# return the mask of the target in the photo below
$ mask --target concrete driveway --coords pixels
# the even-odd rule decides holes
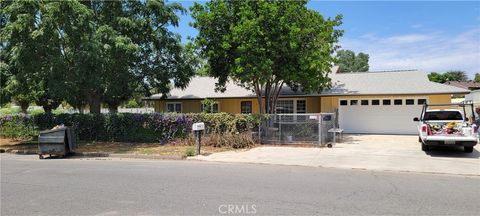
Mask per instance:
[[[259,147],[244,151],[233,151],[217,153],[206,156],[197,156],[188,159],[221,162],[234,162],[307,166],[338,168],[414,172],[471,175],[480,176],[480,153],[477,145],[473,153],[464,153],[462,147],[454,148],[438,148],[426,153],[422,151],[417,136],[381,135],[350,135],[345,137],[343,142],[338,144],[332,148],[281,147]]]

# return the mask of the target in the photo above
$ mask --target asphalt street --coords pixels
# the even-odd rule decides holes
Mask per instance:
[[[368,215],[477,215],[480,211],[480,177],[398,172],[387,172],[292,166],[223,163],[191,161],[168,161],[117,159],[54,159],[40,160],[34,156],[25,156],[6,154],[1,154],[1,215],[195,215]]]

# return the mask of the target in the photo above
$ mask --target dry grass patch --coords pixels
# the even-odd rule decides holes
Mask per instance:
[[[184,156],[188,148],[192,148],[194,146],[172,143],[167,144],[149,143],[134,143],[112,142],[94,142],[90,143],[80,143],[76,151],[81,152],[106,152],[120,154],[132,154],[155,155],[163,155],[180,156]],[[232,150],[232,148],[217,147],[207,146],[202,146],[201,151],[202,154],[209,154],[217,152]]]
[[[37,142],[36,141],[28,140],[21,140],[5,138],[0,138],[0,148],[3,149],[25,150],[37,150],[38,148]]]
[[[185,139],[179,139],[170,141],[168,144],[152,143],[139,143],[117,142],[79,142],[77,147],[76,152],[102,152],[118,154],[156,155],[169,156],[182,156],[191,155],[194,150],[194,145],[195,141],[192,136]],[[234,150],[254,148],[255,144],[250,135],[245,135],[241,134],[236,136],[230,135],[221,136],[219,135],[203,137],[201,152],[204,156],[213,153]],[[0,148],[4,149],[19,150],[38,150],[37,140],[24,141],[20,140],[5,139],[1,138],[0,141]]]

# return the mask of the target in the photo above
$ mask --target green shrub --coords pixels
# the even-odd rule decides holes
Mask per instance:
[[[158,113],[144,114],[123,113],[111,114],[70,114],[66,113],[60,114],[53,114],[41,113],[36,115],[30,116],[21,114],[0,116],[0,137],[17,138],[23,139],[37,136],[39,131],[49,129],[60,124],[74,128],[75,132],[80,140],[89,141],[107,141],[130,142],[155,142],[166,143],[173,139],[182,139],[190,137],[191,131],[191,126],[193,122],[205,122],[206,126],[206,135],[219,135],[219,137],[228,137],[227,141],[217,140],[215,146],[228,146],[233,148],[247,146],[251,143],[248,139],[240,138],[243,134],[257,129],[262,117],[253,115],[218,113],[214,114],[162,114]]]
[[[188,147],[185,151],[185,156],[190,157],[188,156],[193,156],[195,155],[195,151],[194,147]]]
[[[125,107],[128,108],[139,108],[140,106],[136,100],[135,99],[131,99],[126,103]]]
[[[0,115],[11,115],[20,113],[21,111],[20,107],[12,107],[11,105],[6,106],[8,105],[5,106],[1,108],[0,109]]]
[[[29,139],[37,136],[38,132],[36,129],[32,118],[26,115],[20,114],[21,115],[9,116],[4,116],[0,118],[0,125],[1,127],[0,132],[0,136],[5,138],[20,139]]]

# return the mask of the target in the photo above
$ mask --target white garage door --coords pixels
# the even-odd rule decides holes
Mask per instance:
[[[339,126],[344,129],[345,133],[361,133],[384,134],[417,134],[416,123],[412,121],[414,117],[418,117],[421,113],[422,105],[426,100],[422,98],[394,98],[390,99],[339,99]]]

